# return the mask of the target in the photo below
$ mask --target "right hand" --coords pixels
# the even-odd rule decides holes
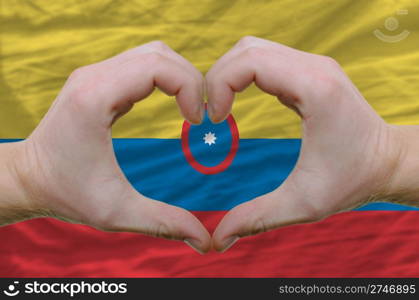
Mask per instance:
[[[302,119],[303,134],[300,155],[293,171],[282,185],[270,193],[235,207],[222,219],[213,236],[213,244],[216,250],[223,251],[229,247],[239,238],[294,224],[318,221],[332,214],[350,209],[387,195],[390,181],[398,164],[402,145],[397,142],[397,135],[394,128],[384,122],[370,106],[336,62],[331,58],[299,51],[277,43],[253,37],[245,37],[215,64],[206,76],[210,117],[216,122],[223,120],[230,112],[235,92],[240,92],[253,82],[265,92],[277,96],[282,103],[296,112]]]

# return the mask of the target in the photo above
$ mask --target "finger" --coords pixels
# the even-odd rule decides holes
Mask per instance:
[[[120,199],[117,209],[110,213],[106,213],[104,218],[95,224],[99,228],[109,231],[135,232],[156,237],[183,241],[198,252],[203,254],[209,251],[211,247],[211,238],[209,233],[198,219],[191,213],[181,208],[177,207],[158,201],[147,198],[135,191],[131,191],[131,196]]]
[[[270,94],[280,97],[285,97],[289,99],[297,98],[299,94],[298,88],[296,82],[292,79],[297,76],[299,71],[298,66],[292,65],[290,61],[284,58],[276,56],[271,50],[252,48],[236,56],[218,73],[209,73],[206,78],[207,80],[207,88],[209,112],[211,119],[215,122],[219,122],[225,119],[230,112],[234,98],[234,94],[243,90],[253,82],[264,91]]]
[[[132,50],[100,63],[84,67],[76,71],[71,77],[73,83],[72,98],[80,99],[79,103],[83,102],[98,114],[107,114],[111,125],[115,118],[127,112],[133,106],[135,102],[146,97],[157,87],[167,94],[175,96],[184,117],[192,123],[200,123],[203,115],[203,76],[191,65],[186,63],[168,50],[164,52],[159,49],[152,49],[149,45],[148,49]]]
[[[316,56],[275,43],[257,38],[247,37],[239,42],[233,49],[221,58],[210,70],[206,76],[206,82],[208,98],[208,108],[211,119],[215,122],[219,122],[225,119],[230,112],[235,93],[241,91],[253,82],[264,91],[281,98],[287,106],[294,107],[299,111],[298,105],[302,106],[297,100],[305,94],[305,90],[310,81],[310,77],[306,72],[310,67],[311,63]]]
[[[217,227],[212,237],[213,248],[218,251],[223,252],[230,248],[236,241],[243,237],[257,234],[289,225],[316,221],[321,218],[314,208],[307,202],[302,199],[294,192],[284,185],[272,192],[250,201],[237,206],[227,213]]]
[[[254,47],[270,49],[270,50],[275,51],[279,54],[290,56],[295,56],[305,54],[310,54],[299,50],[291,48],[287,46],[271,41],[251,36],[245,36],[238,41],[231,49],[220,58],[216,62],[211,69],[216,73],[226,65],[230,60],[238,55],[245,50]]]
[[[161,41],[153,41],[148,43],[132,49],[126,51],[122,53],[107,60],[111,65],[117,65],[129,61],[138,57],[139,55],[147,53],[152,53],[156,52],[162,55],[166,56],[170,58],[180,66],[202,80],[202,85],[204,85],[204,79],[202,73],[186,59],[168,46],[168,45]]]
[[[182,56],[168,46],[168,45],[161,41],[153,41],[142,45],[128,50],[108,59],[101,62],[102,63],[108,63],[112,65],[117,65],[136,58],[142,54],[155,52],[172,57],[176,61],[186,69],[198,75],[202,76],[202,73],[198,70],[187,60]]]

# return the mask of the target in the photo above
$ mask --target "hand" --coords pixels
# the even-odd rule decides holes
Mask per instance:
[[[186,119],[193,123],[199,123],[203,115],[203,76],[187,61],[161,42],[153,42],[128,51],[104,61],[78,69],[71,75],[49,111],[31,136],[20,144],[17,169],[20,182],[36,214],[44,214],[73,222],[85,224],[108,231],[128,231],[184,241],[200,252],[207,252],[210,248],[211,242],[209,234],[202,224],[189,211],[147,198],[135,191],[123,174],[115,158],[111,135],[111,125],[121,116],[129,111],[137,100],[146,98],[156,86],[169,95],[175,95],[181,111]]]
[[[218,122],[224,119],[230,111],[235,93],[241,91],[254,81],[259,88],[268,93],[277,96],[282,103],[295,111],[301,116],[303,131],[301,152],[295,168],[283,184],[272,192],[240,205],[231,210],[222,220],[213,235],[213,245],[216,250],[223,251],[232,245],[238,238],[293,224],[318,221],[332,214],[350,209],[387,195],[392,175],[397,167],[402,146],[397,143],[397,129],[385,123],[374,111],[344,73],[337,63],[331,58],[302,52],[270,41],[252,37],[245,37],[237,44],[214,65],[206,75],[209,114],[212,120]]]

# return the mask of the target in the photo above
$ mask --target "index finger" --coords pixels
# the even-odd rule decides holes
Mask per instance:
[[[175,96],[183,116],[192,123],[198,123],[202,120],[203,110],[203,88],[204,82],[202,74],[178,55],[174,54],[172,50],[165,50],[158,42],[150,45],[144,45],[98,63],[80,68],[73,73],[68,82],[69,88],[65,89],[67,94],[85,107],[88,111],[106,118],[106,123],[111,125],[116,118],[125,113],[138,101],[148,96],[157,87],[167,94]]]
[[[304,114],[304,107],[298,100],[309,94],[310,88],[313,84],[314,77],[317,67],[321,69],[320,56],[311,54],[269,41],[251,37],[247,37],[238,43],[215,64],[209,71],[206,76],[209,115],[214,122],[220,122],[227,117],[231,109],[235,93],[243,90],[253,82],[262,90],[278,97],[286,105],[297,110],[300,114]]]

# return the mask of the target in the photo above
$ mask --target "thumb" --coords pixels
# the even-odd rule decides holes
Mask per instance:
[[[95,223],[96,227],[106,231],[115,231],[132,232],[144,234],[156,237],[183,241],[201,254],[208,252],[211,247],[211,238],[209,233],[200,221],[191,213],[179,207],[174,206],[158,201],[147,198],[133,190],[134,195],[123,200],[118,204],[118,208],[113,210],[113,212],[105,214],[101,221]]]
[[[311,222],[321,219],[314,208],[307,202],[285,185],[274,191],[264,195],[253,200],[239,205],[227,213],[221,221],[214,232],[212,240],[213,248],[217,251],[223,252],[230,248],[238,239],[243,237],[257,234],[289,225]]]

